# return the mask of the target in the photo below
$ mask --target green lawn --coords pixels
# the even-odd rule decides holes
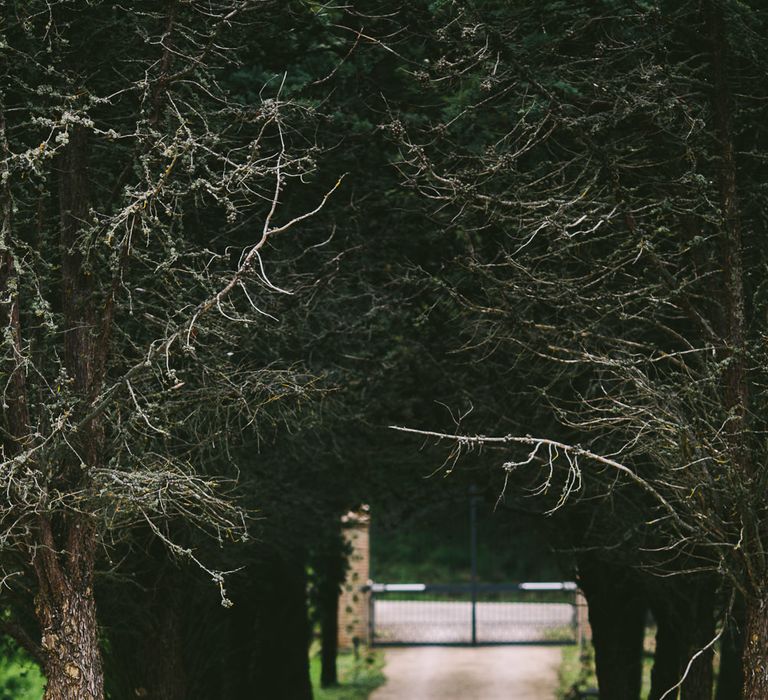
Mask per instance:
[[[334,688],[324,689],[320,688],[320,659],[318,653],[312,653],[310,669],[315,700],[367,700],[370,694],[386,680],[382,671],[384,663],[383,656],[380,652],[366,650],[362,650],[357,661],[352,653],[340,654],[338,660],[339,679],[340,685]]]

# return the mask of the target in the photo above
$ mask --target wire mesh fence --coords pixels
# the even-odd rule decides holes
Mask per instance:
[[[471,585],[373,584],[371,588],[370,633],[374,645],[456,644],[569,644],[577,641],[575,594],[575,585],[567,582],[552,584],[521,584]]]

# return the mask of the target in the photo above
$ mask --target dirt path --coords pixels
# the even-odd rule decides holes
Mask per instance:
[[[385,685],[373,693],[370,700],[553,700],[557,684],[557,672],[561,657],[561,647],[508,646],[504,647],[416,647],[389,649],[385,652],[386,664],[384,671],[388,679]]]

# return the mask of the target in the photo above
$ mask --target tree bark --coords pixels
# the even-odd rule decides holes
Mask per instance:
[[[101,652],[93,586],[95,543],[93,528],[84,516],[75,516],[68,524],[68,549],[60,559],[56,551],[49,522],[41,517],[40,529],[43,545],[36,554],[35,566],[40,590],[36,599],[36,612],[41,629],[44,664],[43,670],[47,680],[44,700],[104,700]]]
[[[328,586],[322,597],[321,623],[321,685],[324,689],[338,684],[337,664],[338,644],[338,631],[339,591],[337,586]]]
[[[312,691],[309,673],[309,650],[310,632],[307,601],[307,578],[304,558],[296,553],[283,553],[268,557],[264,564],[272,570],[264,573],[269,577],[269,589],[257,611],[256,632],[254,647],[252,688],[258,689],[258,697],[286,700],[312,700]]]
[[[743,696],[744,676],[742,661],[742,650],[744,646],[744,613],[742,601],[737,600],[732,614],[733,619],[729,620],[721,642],[721,659],[717,684],[716,700],[742,700]]]
[[[253,682],[255,623],[258,613],[257,599],[263,599],[262,592],[255,587],[240,585],[235,581],[228,587],[235,602],[234,608],[226,611],[227,623],[225,641],[229,651],[223,661],[221,700],[228,698],[248,698],[249,689],[255,686]]]
[[[680,680],[682,671],[682,631],[679,622],[667,600],[651,602],[651,609],[657,626],[655,654],[651,675],[651,687],[649,693],[648,700],[658,700]],[[679,692],[675,691],[667,696],[666,700],[677,700]]]
[[[589,554],[579,554],[577,558],[580,585],[587,599],[595,651],[596,669],[601,700],[638,700],[641,691],[643,646],[647,608],[639,582],[631,569],[606,563]]]
[[[311,567],[314,572],[312,582],[313,601],[321,633],[321,687],[330,687],[338,684],[337,663],[339,625],[338,627],[339,598],[345,579],[347,566],[346,545],[341,531],[337,528],[334,532],[329,530],[327,535],[317,546],[312,556]]]
[[[689,577],[678,576],[668,580],[653,579],[647,582],[647,587],[650,605],[657,624],[656,649],[651,677],[649,700],[658,700],[681,681],[687,668],[687,673],[680,689],[666,695],[665,700],[674,700],[679,697],[683,700],[711,700],[713,689],[713,654],[711,649],[699,654],[713,639],[715,632],[715,588],[713,580],[703,576]],[[688,669],[688,664],[696,653],[698,655]]]
[[[741,220],[738,198],[736,157],[733,140],[730,83],[728,69],[730,48],[724,12],[721,3],[710,2],[707,6],[709,18],[712,49],[712,106],[716,131],[719,142],[719,175],[723,241],[723,268],[725,284],[726,317],[729,363],[725,374],[724,403],[729,415],[725,435],[729,439],[734,469],[740,470],[746,494],[759,495],[759,500],[743,498],[739,504],[739,515],[742,525],[744,543],[741,548],[748,589],[745,614],[744,644],[742,654],[744,678],[743,697],[747,700],[768,699],[768,603],[765,592],[765,579],[768,566],[761,541],[761,531],[765,526],[766,512],[762,495],[755,485],[756,479],[745,434],[749,393],[744,333],[746,325]]]
[[[35,610],[41,632],[42,649],[39,654],[47,680],[44,700],[104,700],[101,656],[93,584],[96,542],[94,526],[87,516],[73,513],[59,519],[55,527],[47,515],[40,515],[29,542],[38,584]],[[84,132],[77,129],[67,152],[64,166],[59,174],[64,308],[69,333],[65,334],[66,356],[67,363],[81,390],[92,386],[93,374],[89,365],[92,355],[90,342],[83,341],[92,328],[81,330],[83,317],[73,311],[89,309],[86,314],[92,314],[93,300],[87,299],[83,288],[77,289],[77,264],[70,252],[81,217],[87,212],[85,139]],[[9,298],[0,311],[0,321],[9,328],[12,350],[5,368],[9,377],[5,393],[7,433],[11,441],[3,439],[7,454],[14,454],[22,448],[29,435],[29,412],[22,360],[21,331],[15,263],[9,247],[12,204],[7,182],[3,188],[0,227],[0,288]],[[83,455],[93,464],[99,446],[98,440],[85,439]],[[4,108],[0,103],[0,148],[7,158]],[[80,481],[82,468],[78,467],[68,472]],[[81,396],[90,398],[90,391],[82,391]]]
[[[768,696],[768,599],[750,599],[746,604],[743,657],[744,686],[743,693],[744,700],[765,700]]]
[[[177,598],[176,584],[183,585],[180,576],[175,576],[166,569],[165,574],[155,587],[157,596],[150,608],[154,612],[153,619],[147,630],[148,636],[142,653],[144,664],[146,683],[144,697],[148,700],[188,700],[187,675],[184,654],[184,641],[182,612]]]
[[[147,536],[146,546],[137,548],[134,558],[125,562],[125,568],[132,571],[133,586],[126,590],[124,581],[105,582],[99,588],[100,615],[109,642],[105,650],[105,685],[107,696],[113,700],[234,700],[252,697],[252,686],[246,683],[236,685],[232,682],[247,674],[248,657],[251,652],[252,635],[232,639],[226,633],[226,619],[249,619],[247,604],[235,589],[237,603],[234,611],[223,611],[215,592],[205,580],[170,561],[162,543]],[[242,664],[229,661],[235,652],[246,661]]]
[[[315,563],[318,568],[317,601],[320,623],[320,684],[324,689],[339,683],[336,664],[339,648],[339,600],[346,570],[346,558],[343,551],[343,543],[340,538],[331,544],[329,550],[316,558]]]
[[[41,627],[45,674],[47,678],[45,700],[104,700],[103,673],[93,583],[97,540],[95,526],[87,515],[76,513],[39,517],[34,562],[38,585],[36,612]],[[62,308],[65,322],[64,359],[77,395],[86,406],[94,399],[101,385],[104,347],[99,347],[97,335],[98,322],[92,277],[85,268],[80,238],[83,222],[87,221],[89,200],[88,132],[79,126],[72,129],[68,146],[59,163],[58,175],[62,288]],[[90,468],[97,466],[103,457],[104,431],[100,419],[93,419],[71,438],[72,454],[66,454],[56,466],[55,478],[67,490],[87,488]]]
[[[715,635],[715,622],[714,613],[715,591],[713,583],[708,580],[691,582],[688,595],[689,601],[686,611],[687,619],[682,622],[687,633],[687,642],[682,660],[684,669],[696,653],[700,655],[693,661],[682,686],[681,700],[711,700],[714,686],[713,663],[713,651],[711,647],[701,652],[712,640]],[[685,590],[680,590],[680,596],[685,596]]]

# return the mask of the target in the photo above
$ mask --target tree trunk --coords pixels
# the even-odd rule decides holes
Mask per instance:
[[[607,564],[588,554],[579,554],[577,558],[580,584],[587,599],[595,651],[596,669],[601,700],[638,700],[641,691],[643,646],[647,608],[641,592],[641,587],[632,569]]]
[[[224,642],[228,651],[222,662],[222,690],[221,699],[258,697],[257,693],[249,693],[249,689],[254,687],[253,672],[255,656],[254,649],[258,644],[256,637],[256,622],[258,615],[258,603],[269,599],[269,593],[265,593],[259,583],[254,583],[253,578],[266,575],[260,571],[247,578],[235,574],[227,587],[235,606],[223,613],[226,617],[226,624]],[[219,608],[216,614],[223,614]]]
[[[681,681],[687,668],[687,673],[680,689],[666,695],[665,700],[674,700],[679,696],[683,700],[711,700],[713,688],[713,653],[711,649],[700,653],[713,639],[715,632],[715,619],[714,615],[715,589],[713,581],[706,577],[680,577],[665,581],[649,580],[647,587],[651,608],[657,623],[656,650],[651,677],[651,689],[648,700],[658,700]],[[689,663],[695,654],[698,655],[688,668]]]
[[[743,694],[744,700],[765,700],[768,696],[768,602],[764,599],[753,599],[746,602],[746,608],[744,636],[743,661],[744,683]]]
[[[337,586],[331,589],[330,585],[325,593],[321,615],[321,686],[325,688],[338,684],[337,665],[338,641],[338,630],[339,592]]]
[[[741,221],[738,199],[736,158],[733,140],[729,64],[729,42],[724,12],[721,3],[709,2],[707,6],[710,25],[712,52],[712,106],[715,126],[720,145],[719,160],[723,241],[723,269],[725,282],[726,320],[729,360],[724,377],[724,405],[730,416],[725,426],[733,463],[732,469],[739,471],[747,494],[758,495],[758,500],[743,498],[738,506],[742,529],[745,574],[753,591],[746,602],[743,655],[744,700],[763,700],[768,697],[768,614],[766,598],[762,591],[766,574],[766,563],[761,543],[761,532],[765,518],[765,509],[761,491],[756,483],[754,466],[750,458],[749,445],[745,436],[749,393],[744,333],[746,323],[742,256]]]
[[[682,687],[681,700],[711,700],[714,686],[713,663],[714,651],[710,648],[700,653],[715,637],[715,619],[714,615],[715,591],[713,582],[709,580],[693,580],[688,583],[686,579],[681,579],[680,596],[686,596],[686,586],[689,602],[685,610],[687,617],[683,622],[684,629],[687,630],[687,643],[683,658],[683,664],[685,668],[695,654],[699,654],[692,663]]]
[[[36,610],[41,629],[47,682],[44,700],[104,700],[103,673],[93,583],[97,539],[94,524],[87,515],[71,514],[39,517],[34,563],[38,584]],[[82,223],[88,219],[89,199],[88,131],[78,126],[72,130],[64,155],[57,161],[61,236],[60,241],[62,285],[61,299],[66,331],[64,335],[64,360],[76,393],[86,405],[94,399],[100,388],[107,349],[104,343],[99,343],[93,278],[84,267],[79,239]],[[100,420],[92,419],[68,443],[72,449],[57,465],[57,477],[65,491],[84,490],[88,487],[89,469],[99,464],[103,455],[104,431]]]
[[[145,700],[188,700],[184,646],[183,623],[173,584],[179,577],[168,576],[170,580],[158,582],[162,589],[160,598],[155,604],[154,624],[150,628],[150,636],[144,650],[144,655],[147,683]],[[157,602],[162,606],[158,610]]]
[[[738,599],[733,612],[733,619],[728,621],[728,625],[722,639],[720,648],[721,659],[717,684],[716,700],[742,700],[743,696],[744,676],[741,654],[744,644],[744,615],[743,604]]]
[[[743,651],[742,655],[744,679],[743,696],[745,700],[768,699],[768,609],[763,588],[766,575],[766,563],[761,539],[766,513],[762,490],[758,485],[747,436],[748,407],[749,403],[748,360],[744,339],[747,322],[744,288],[743,249],[741,231],[741,215],[738,198],[736,150],[734,146],[731,83],[729,71],[730,47],[723,4],[710,0],[706,6],[710,28],[712,80],[712,109],[719,146],[719,168],[720,200],[722,216],[723,268],[725,287],[725,313],[728,348],[728,362],[724,376],[724,406],[730,418],[724,426],[733,464],[730,468],[738,472],[743,484],[743,493],[753,497],[739,499],[739,515],[744,543],[740,547],[743,554],[744,572],[752,591],[746,603]]]
[[[258,610],[256,624],[256,637],[254,641],[253,676],[252,688],[257,689],[259,698],[279,698],[283,700],[312,700],[312,691],[309,673],[309,649],[310,633],[307,600],[307,578],[304,558],[294,553],[269,556],[264,564],[272,570],[263,573],[269,577],[268,592]]]
[[[312,567],[314,574],[312,584],[313,600],[321,632],[321,687],[330,687],[338,684],[337,666],[339,597],[345,580],[347,562],[345,542],[339,529],[328,535],[318,546],[312,557]]]
[[[39,586],[36,602],[36,611],[41,630],[45,673],[47,680],[44,700],[104,700],[101,652],[93,586],[95,543],[93,528],[84,517],[75,517],[68,524],[67,550],[60,558],[53,544],[50,523],[42,518],[40,526],[43,544],[36,554],[35,564]]]
[[[648,700],[658,700],[671,688],[679,682],[682,672],[682,631],[679,622],[667,600],[650,604],[657,627],[655,655],[651,675],[651,688],[649,692]],[[679,692],[675,691],[666,696],[666,700],[677,700]]]

